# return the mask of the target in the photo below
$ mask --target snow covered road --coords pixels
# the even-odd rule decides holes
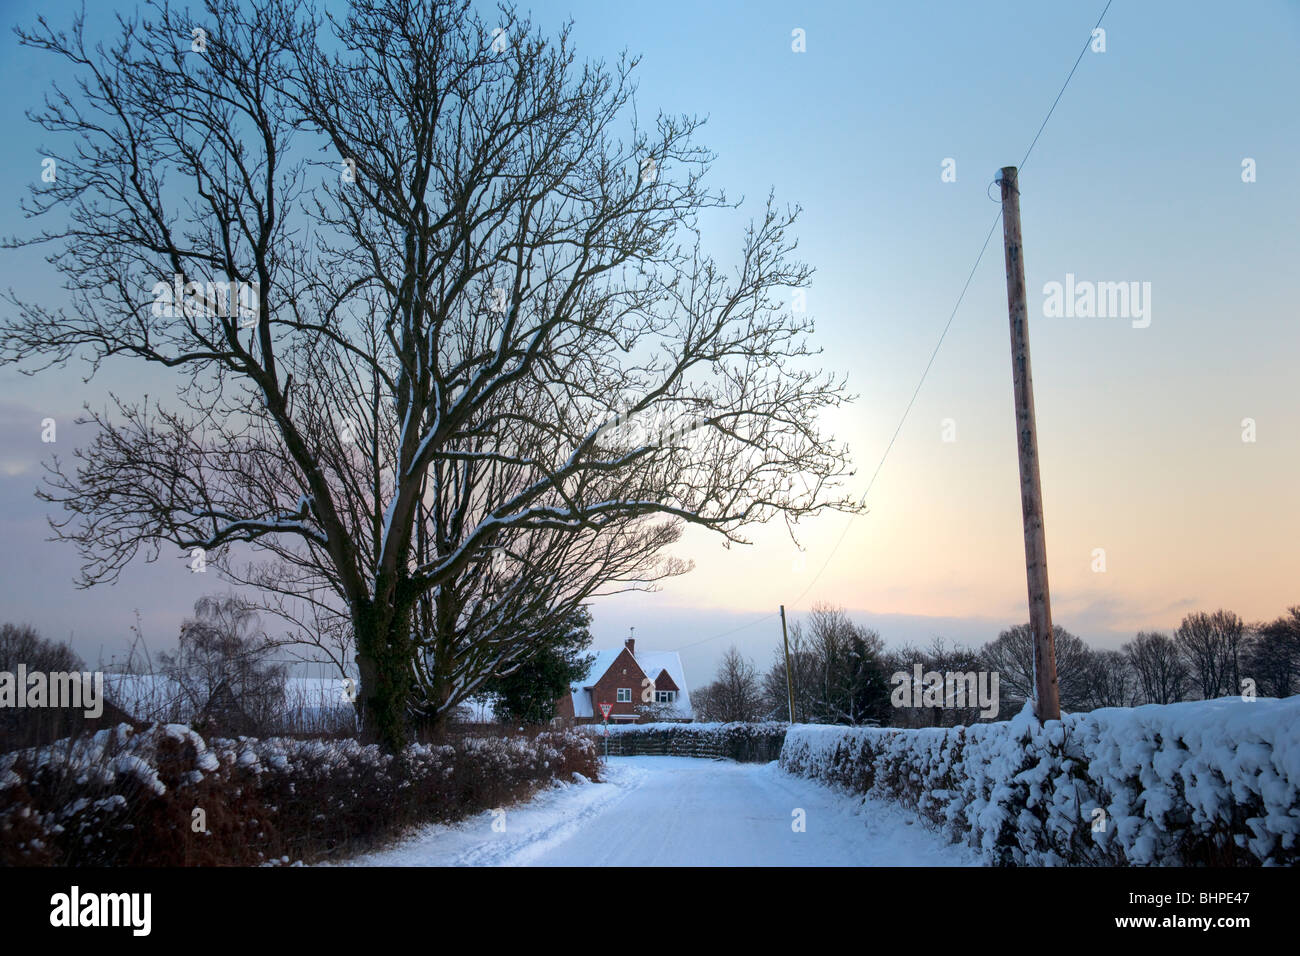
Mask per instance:
[[[892,804],[857,799],[781,772],[775,764],[747,764],[678,757],[609,757],[605,782],[564,785],[545,791],[526,804],[475,816],[455,826],[431,826],[395,847],[351,860],[350,865],[407,866],[481,865],[593,866],[772,865],[805,866],[969,866],[978,864],[968,848],[948,844],[909,813]],[[797,833],[794,824],[802,817],[804,830]]]

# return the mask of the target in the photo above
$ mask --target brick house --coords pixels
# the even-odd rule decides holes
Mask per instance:
[[[605,702],[613,705],[609,718],[611,723],[647,722],[653,720],[692,721],[693,717],[688,690],[679,656],[676,652],[636,652],[634,639],[629,638],[621,649],[598,651],[586,675],[571,685],[569,693],[557,702],[557,719],[571,723],[598,723],[602,720],[599,704]]]

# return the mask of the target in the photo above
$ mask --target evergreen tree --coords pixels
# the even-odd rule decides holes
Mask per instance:
[[[564,619],[551,635],[542,640],[535,652],[508,673],[493,678],[489,687],[496,713],[504,720],[529,724],[544,724],[555,716],[556,701],[569,691],[571,682],[582,678],[587,672],[595,656],[584,653],[593,638],[590,633],[591,613],[585,606],[580,606]]]

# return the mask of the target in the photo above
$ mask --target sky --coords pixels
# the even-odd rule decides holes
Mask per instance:
[[[997,211],[997,169],[1020,163],[1097,21],[1105,2],[691,3],[555,2],[534,5],[534,21],[550,28],[571,17],[580,57],[611,60],[623,49],[640,55],[638,109],[707,116],[699,141],[718,154],[709,182],[746,201],[735,217],[710,217],[707,243],[724,263],[768,192],[801,206],[799,255],[817,269],[806,299],[826,367],[846,374],[855,400],[827,421],[854,456],[853,495],[869,490],[866,515],[825,514],[800,526],[796,547],[782,523],[750,530],[751,546],[725,548],[717,537],[693,529],[674,551],[697,565],[653,594],[620,595],[594,604],[595,647],[616,646],[633,628],[641,647],[682,652],[689,681],[703,684],[730,643],[764,666],[780,642],[779,604],[797,621],[816,601],[841,606],[892,644],[938,637],[978,645],[1028,618],[1000,226],[974,267]],[[1104,19],[1104,50],[1087,50],[1020,175],[1034,385],[1054,621],[1099,647],[1116,647],[1142,629],[1173,629],[1188,612],[1227,607],[1249,621],[1271,618],[1300,601],[1300,419],[1296,378],[1300,187],[1300,2],[1263,0],[1244,11],[1198,2],[1114,0]],[[122,653],[137,617],[152,649],[169,647],[194,600],[222,583],[179,571],[175,559],[129,567],[115,587],[76,591],[74,547],[46,541],[46,506],[32,497],[43,459],[87,441],[70,423],[84,400],[100,406],[111,389],[166,395],[167,377],[124,361],[85,383],[77,366],[31,378],[0,370],[0,619],[29,622],[93,660]],[[0,234],[27,234],[17,203],[39,176],[43,134],[24,118],[55,77],[56,63],[1,37]],[[1052,315],[1046,285],[1137,282],[1144,316]],[[37,253],[0,251],[0,286],[26,296],[57,295],[59,280]],[[72,3],[0,1],[5,24],[70,21]],[[129,5],[110,0],[92,8],[92,30]],[[910,411],[907,406],[951,314],[952,323]],[[42,419],[60,423],[55,445],[40,442]]]

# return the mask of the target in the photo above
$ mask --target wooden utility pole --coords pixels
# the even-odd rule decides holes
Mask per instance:
[[[780,605],[780,614],[782,626],[786,676],[789,714],[789,721],[792,725],[795,721],[794,716],[792,684],[792,676],[790,662],[786,621],[784,606]]]
[[[1000,179],[1013,376],[1030,622],[1033,633],[1037,715],[1040,721],[1060,719],[1059,693],[1050,603],[1040,476],[1027,320],[1026,285],[1020,219],[1017,167],[1002,167]]]

